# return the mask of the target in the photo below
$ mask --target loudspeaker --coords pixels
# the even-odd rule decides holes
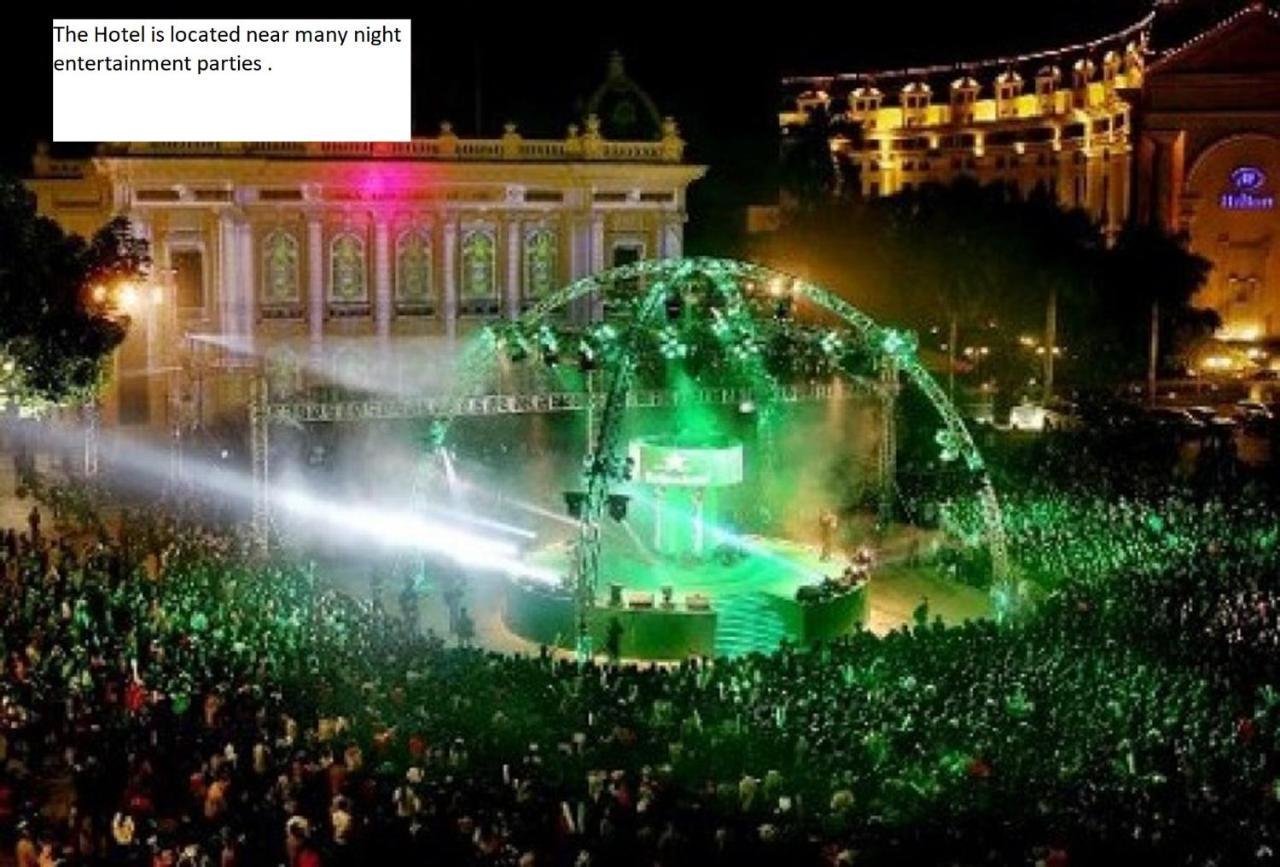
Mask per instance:
[[[568,514],[575,519],[582,519],[586,497],[586,493],[575,491],[567,491],[563,493]]]
[[[629,497],[621,494],[609,494],[607,504],[608,512],[611,518],[619,522],[626,521]]]

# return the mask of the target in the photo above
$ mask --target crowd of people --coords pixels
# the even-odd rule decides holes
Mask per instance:
[[[235,531],[177,502],[88,523],[64,512],[61,529],[35,509],[27,526],[0,533],[0,622],[5,668],[0,687],[0,828],[20,867],[40,865],[332,865],[363,864],[584,865],[1274,863],[1280,846],[1280,698],[1274,665],[1280,642],[1280,518],[1264,496],[1221,497],[1183,491],[1119,492],[1102,472],[1056,484],[1044,472],[1006,499],[1010,541],[1031,574],[1053,577],[1052,592],[1027,614],[1001,626],[986,620],[947,629],[925,617],[882,638],[863,631],[824,646],[653,668],[494,653],[418,632],[415,605],[388,606],[335,593],[306,563],[255,560]],[[463,585],[449,582],[450,610],[463,613]]]

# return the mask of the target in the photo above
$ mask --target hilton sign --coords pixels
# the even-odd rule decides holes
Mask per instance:
[[[1275,195],[1262,192],[1268,179],[1261,168],[1253,166],[1240,166],[1233,170],[1229,177],[1229,189],[1220,195],[1220,207],[1226,210],[1272,210],[1275,206]]]

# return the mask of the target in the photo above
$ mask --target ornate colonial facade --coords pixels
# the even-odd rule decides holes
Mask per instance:
[[[1151,14],[1123,30],[1084,44],[977,63],[863,74],[794,78],[785,80],[795,99],[779,117],[785,139],[800,135],[818,112],[829,118],[831,148],[844,180],[867,196],[889,195],[927,181],[947,182],[961,175],[1051,190],[1063,205],[1085,207],[1111,235],[1130,215],[1189,233],[1192,247],[1215,266],[1200,302],[1221,314],[1223,339],[1250,342],[1280,339],[1280,213],[1274,200],[1280,183],[1280,19],[1264,3],[1254,3],[1182,45],[1158,45],[1163,18],[1177,11],[1171,4],[1157,4]]]
[[[657,134],[643,140],[611,140],[606,120],[593,114],[558,140],[525,140],[511,124],[499,140],[459,139],[445,123],[438,137],[403,143],[334,143],[108,144],[89,160],[63,161],[38,153],[30,183],[42,212],[77,232],[90,233],[115,214],[125,214],[153,244],[153,284],[125,300],[133,324],[104,404],[105,418],[122,424],[175,425],[184,417],[205,421],[244,402],[247,377],[219,375],[229,370],[263,363],[278,393],[297,385],[300,369],[324,369],[332,380],[363,387],[377,358],[399,355],[396,371],[378,367],[377,377],[400,376],[411,358],[419,374],[432,366],[432,347],[447,345],[474,324],[499,316],[513,317],[571,279],[637,259],[682,255],[686,187],[705,170],[682,162],[684,145],[672,120],[653,117]]]

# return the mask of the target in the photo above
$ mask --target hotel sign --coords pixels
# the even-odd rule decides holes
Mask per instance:
[[[1220,207],[1225,210],[1272,210],[1275,206],[1275,194],[1263,191],[1268,181],[1265,172],[1259,167],[1246,165],[1235,168],[1229,175],[1229,189],[1220,195]]]

